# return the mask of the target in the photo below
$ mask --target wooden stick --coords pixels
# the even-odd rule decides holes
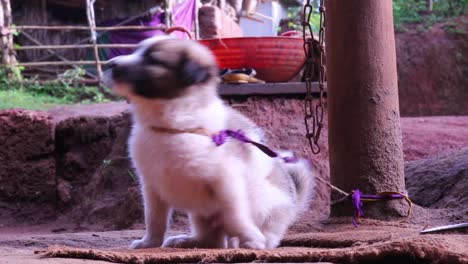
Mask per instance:
[[[7,35],[3,35],[3,31],[0,40],[0,47],[2,50],[2,64],[5,66],[9,64],[9,56],[7,46],[8,39]],[[0,27],[3,28],[5,27],[4,10],[4,1],[2,0],[0,3]]]
[[[11,27],[13,24],[11,7],[10,2],[10,0],[4,0],[5,2],[5,13],[4,11],[5,19],[5,26],[7,27]],[[12,34],[8,34],[7,37],[8,37],[8,41],[7,46],[10,57],[10,63],[14,64],[16,62],[16,58],[15,53],[13,47],[14,47],[13,36]]]
[[[164,0],[164,5],[165,19],[165,23],[167,27],[171,27],[172,25],[173,20],[172,15],[172,1],[170,0]]]
[[[10,63],[8,64],[13,64],[17,61],[16,60],[13,48],[14,47],[13,40],[13,35],[11,34],[7,34],[5,39],[4,37],[4,40],[2,35],[3,48],[4,51],[2,55],[6,57],[4,61]],[[3,24],[5,28],[9,28],[13,25],[12,18],[10,0],[2,0],[3,11],[4,19]]]
[[[27,25],[23,25],[21,26],[15,26],[12,30],[14,29],[19,30],[90,30],[90,26],[55,26]],[[96,32],[97,31],[107,31],[128,30],[142,31],[157,30],[162,30],[166,29],[166,25],[159,25],[157,26],[121,26],[99,27],[95,27]]]
[[[99,57],[99,51],[97,45],[97,37],[98,35],[96,31],[96,22],[95,17],[94,4],[96,0],[87,0],[87,13],[88,21],[90,28],[90,38],[92,42],[95,58],[95,64],[98,75],[97,86],[99,91],[105,95],[109,96],[112,98],[116,98],[111,94],[110,94],[104,89],[105,85],[103,81],[103,75],[101,65],[102,64]]]
[[[78,45],[80,44],[76,45],[47,45],[29,46],[25,46],[15,47],[16,50],[32,50],[51,49],[75,49],[88,48],[92,48],[95,46],[92,44],[84,44]],[[139,45],[135,44],[97,44],[98,49],[99,48],[135,48]]]
[[[90,27],[91,41],[92,41],[95,58],[96,66],[96,71],[97,69],[99,83],[103,82],[102,81],[103,75],[101,65],[100,63],[99,52],[97,45],[97,34],[95,29],[96,27],[94,8],[94,6],[95,0],[87,0],[87,14],[88,22]]]

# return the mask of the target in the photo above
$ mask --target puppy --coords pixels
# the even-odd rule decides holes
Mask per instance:
[[[289,225],[293,223],[299,213],[308,207],[314,182],[309,167],[304,160],[294,163],[286,163],[280,158],[271,158],[254,146],[232,139],[217,147],[210,136],[224,129],[241,130],[251,139],[258,142],[263,142],[261,131],[251,120],[224,104],[217,93],[218,71],[213,54],[205,47],[195,41],[173,39],[166,37],[155,37],[142,42],[133,54],[119,57],[109,61],[109,77],[112,89],[129,100],[133,117],[133,126],[129,142],[129,153],[139,178],[143,195],[146,231],[142,239],[133,241],[130,248],[169,247],[187,247],[210,248],[238,247],[256,249],[274,248],[278,246]],[[183,210],[189,215],[192,233],[169,237],[164,240],[172,208]]]

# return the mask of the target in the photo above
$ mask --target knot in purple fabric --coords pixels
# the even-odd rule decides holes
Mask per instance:
[[[251,144],[255,146],[267,155],[273,158],[279,157],[278,153],[277,153],[266,146],[260,143],[254,141],[247,137],[243,131],[241,130],[233,131],[235,130],[223,130],[218,133],[213,135],[212,138],[213,142],[218,146],[219,146],[225,143],[228,137],[230,137],[242,142]],[[284,162],[289,163],[294,163],[298,161],[295,157],[280,157]]]
[[[250,143],[251,141],[250,139],[246,137],[242,130],[235,131],[231,130],[223,130],[218,133],[219,134],[214,134],[212,137],[213,140],[217,146],[219,146],[225,143],[228,137],[234,138],[238,140],[246,143]]]
[[[358,227],[358,226],[357,222],[360,217],[363,216],[363,212],[362,208],[363,204],[361,200],[361,197],[362,193],[358,190],[360,189],[357,189],[353,192],[352,197],[352,202],[355,210],[353,219],[353,223],[356,228]]]
[[[362,207],[363,207],[363,202],[368,201],[377,201],[397,199],[404,199],[408,202],[409,206],[408,215],[410,215],[412,206],[412,202],[405,194],[397,192],[382,192],[374,195],[364,194],[359,191],[359,189],[357,189],[352,192],[352,201],[354,208],[354,212],[353,223],[355,227],[358,227],[358,219],[364,215]]]

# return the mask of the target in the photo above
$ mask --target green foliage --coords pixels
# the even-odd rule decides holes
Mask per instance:
[[[422,27],[417,30],[424,30],[431,27],[435,23],[466,14],[468,14],[468,0],[433,0],[432,11],[428,10],[428,0],[393,0],[393,7],[395,30],[398,32],[406,32],[405,24],[422,24]],[[302,14],[304,6],[291,5],[287,5],[288,21],[287,26],[288,30],[302,30],[301,22],[303,14]],[[311,0],[311,4],[313,8],[309,20],[315,35],[318,33],[320,21],[320,14],[318,9],[319,5],[319,0]]]
[[[446,23],[443,27],[446,32],[452,34],[459,35],[463,35],[467,34],[467,33],[464,28],[459,25],[455,23]]]
[[[137,178],[137,177],[131,170],[127,170],[129,176],[132,181],[132,182],[136,183],[138,181]]]
[[[320,29],[320,14],[318,11],[318,9],[314,9],[312,13],[310,14],[309,19],[310,22],[309,22],[312,27],[312,29],[317,38],[318,38],[318,34]]]
[[[407,30],[404,24],[421,24],[423,25],[416,30],[423,31],[429,28],[435,23],[441,22],[451,18],[460,16],[468,13],[468,0],[433,0],[432,11],[426,10],[428,9],[427,0],[393,0],[393,13],[395,28],[396,32],[404,32]],[[288,18],[287,28],[290,30],[297,30],[302,31],[302,27],[301,22],[303,14],[302,14],[304,7],[299,5],[294,5],[292,4],[287,6]],[[314,35],[317,35],[320,28],[320,16],[319,9],[320,1],[316,0],[311,0],[312,10],[309,19]],[[464,33],[462,32],[454,31],[457,33]]]
[[[302,22],[304,7],[302,6],[288,6],[287,11],[288,17],[289,23],[288,21],[288,26],[290,29],[302,31]],[[319,0],[311,0],[312,11],[309,15],[309,22],[312,28],[314,34],[318,39],[318,34],[320,27],[320,21],[319,4]]]
[[[418,30],[423,30],[429,28],[435,23],[443,21],[449,18],[457,17],[468,13],[468,0],[433,0],[433,6],[432,11],[428,11],[427,0],[393,0],[393,7],[395,30],[398,32],[404,32],[407,30],[404,25],[409,24],[421,23],[423,27]],[[288,29],[302,30],[301,22],[302,18],[303,6],[287,6],[288,16]],[[313,9],[310,15],[310,23],[315,34],[318,33],[320,21],[320,15],[318,10],[319,4],[319,0],[311,0],[311,4]]]
[[[434,11],[438,16],[446,18],[459,16],[468,13],[468,0],[434,0]]]
[[[41,94],[48,95],[53,97],[62,99],[67,102],[72,103],[80,103],[101,102],[106,101],[103,94],[99,91],[97,87],[81,86],[74,87],[66,83],[56,82],[42,83],[36,82],[25,84],[22,88],[23,90],[33,94]]]
[[[58,76],[58,79],[54,81],[42,82],[32,79],[23,79],[21,72],[22,68],[8,69],[11,74],[9,78],[6,75],[5,70],[0,70],[0,109],[16,107],[31,109],[43,109],[48,108],[54,105],[62,104],[83,103],[104,102],[109,101],[105,96],[97,87],[84,86],[76,85],[78,80],[84,75],[84,70],[70,70]]]
[[[395,27],[397,31],[401,31],[402,24],[415,23],[422,23],[426,29],[433,24],[453,17],[457,17],[468,13],[468,0],[433,0],[433,6],[432,10],[428,10],[428,0],[393,0],[393,10]]]
[[[408,23],[412,23],[421,22],[422,18],[420,12],[425,9],[426,5],[426,1],[414,0],[393,0],[394,24]]]
[[[34,110],[45,110],[57,105],[61,105],[70,103],[66,101],[59,98],[54,97],[42,94],[37,95],[30,93],[24,91],[19,89],[13,89],[9,90],[0,90],[0,109],[17,108],[29,109]]]
[[[10,76],[8,80],[15,82],[21,82],[23,78],[22,77],[22,72],[24,69],[24,67],[20,66],[7,65],[5,70],[4,71],[0,71],[0,77],[2,80],[2,82],[7,80],[6,77],[6,72],[8,72]]]

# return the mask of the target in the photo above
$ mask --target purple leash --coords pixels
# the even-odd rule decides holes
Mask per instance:
[[[247,143],[249,143],[255,146],[263,152],[270,157],[275,158],[279,157],[279,154],[266,146],[260,143],[254,141],[247,137],[243,131],[241,130],[233,131],[235,130],[222,130],[218,133],[213,135],[212,138],[213,142],[218,146],[219,146],[225,143],[228,137],[230,137],[242,142]],[[280,157],[284,162],[289,163],[294,163],[298,160],[294,157]]]
[[[370,195],[362,194],[358,188],[351,193],[352,202],[354,209],[353,225],[357,228],[359,219],[364,215],[363,209],[363,201],[379,201],[395,199],[404,199],[409,203],[408,217],[411,213],[412,203],[408,196],[402,193],[396,192],[383,192],[376,195]],[[245,143],[249,143],[255,146],[263,152],[270,157],[275,158],[279,157],[286,163],[294,163],[298,161],[295,157],[280,157],[279,155],[278,153],[272,150],[266,146],[260,143],[254,141],[247,137],[242,130],[233,131],[235,130],[223,130],[218,133],[213,135],[212,134],[212,139],[216,146],[219,146],[225,143],[229,137]]]

